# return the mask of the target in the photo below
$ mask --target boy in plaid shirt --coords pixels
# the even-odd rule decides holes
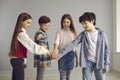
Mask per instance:
[[[35,37],[35,42],[40,45],[45,47],[45,48],[49,49],[48,39],[47,34],[47,32],[50,26],[50,18],[46,16],[41,16],[38,21],[38,22],[40,26],[40,28],[36,33],[34,39]],[[51,62],[51,59],[49,55],[36,55],[35,53],[34,58],[34,67],[37,67],[37,73],[36,80],[43,80],[44,73],[45,69],[46,66],[50,66]]]

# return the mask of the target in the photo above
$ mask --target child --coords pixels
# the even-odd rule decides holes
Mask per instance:
[[[96,80],[105,80],[105,75],[103,75],[109,71],[110,57],[110,51],[109,51],[107,38],[105,32],[101,30],[100,29],[95,27],[96,23],[96,17],[94,13],[90,12],[85,12],[81,17],[80,15],[79,21],[82,25],[85,30],[79,34],[79,36],[63,50],[60,53],[60,57],[64,56],[65,55],[70,51],[74,48],[73,47],[81,43],[80,58],[80,66],[82,67],[83,79],[84,80],[91,80],[93,71],[94,71],[95,76]]]
[[[33,53],[40,55],[45,54],[49,54],[50,52],[45,48],[36,44],[35,42],[31,40],[26,32],[26,31],[30,26],[32,22],[32,17],[27,13],[21,13],[18,17],[14,31],[12,39],[11,44],[9,55],[11,59],[10,61],[13,68],[12,75],[12,80],[24,80],[24,66],[26,63],[25,57],[26,59],[27,57],[27,50],[28,50]]]
[[[61,51],[63,49],[76,38],[77,34],[75,29],[74,26],[72,18],[70,14],[65,14],[62,16],[61,23],[61,30],[58,31],[56,37],[54,45],[53,55],[55,53],[59,53],[57,52],[58,50]],[[74,67],[74,56],[76,56],[76,68],[78,64],[77,50],[75,49],[74,49],[69,52],[66,52],[69,54],[67,54],[58,61],[58,66],[60,74],[60,80],[70,80],[70,75],[71,71]]]
[[[50,18],[46,16],[41,16],[38,21],[40,28],[36,33],[35,36],[35,42],[41,46],[43,46],[47,48],[48,50],[49,48],[48,40],[47,33],[47,32],[50,26]],[[46,66],[50,66],[51,62],[51,59],[49,55],[39,55],[35,54],[34,57],[34,66],[37,67],[37,73],[36,80],[43,80],[45,69]]]

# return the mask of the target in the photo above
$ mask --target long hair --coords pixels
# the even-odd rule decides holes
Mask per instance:
[[[69,27],[71,32],[73,32],[75,39],[77,35],[77,33],[75,29],[74,24],[72,18],[70,14],[65,14],[62,16],[61,23],[61,29],[65,28],[64,27],[63,24],[64,19],[66,18],[70,20],[70,27]]]
[[[17,45],[17,38],[18,34],[22,27],[22,24],[20,24],[24,21],[29,20],[27,19],[32,19],[32,17],[27,13],[22,13],[18,16],[17,20],[14,30],[13,36],[12,37],[10,49],[9,54],[10,58],[11,56],[15,56],[16,55]]]

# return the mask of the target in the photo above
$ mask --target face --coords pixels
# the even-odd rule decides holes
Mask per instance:
[[[92,20],[91,22],[87,21],[85,21],[81,23],[84,29],[88,31],[91,31],[93,29],[93,25],[94,27]]]
[[[50,22],[48,23],[42,24],[41,27],[46,33],[48,31],[50,26]]]
[[[70,21],[69,19],[65,18],[63,21],[63,26],[64,28],[68,28],[69,27],[71,22]]]
[[[22,22],[22,27],[26,29],[27,30],[30,26],[32,22],[32,19],[29,19]]]

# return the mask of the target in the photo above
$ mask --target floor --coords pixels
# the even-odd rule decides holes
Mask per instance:
[[[59,80],[59,74],[57,70],[53,70],[47,69],[45,73],[44,80]],[[120,72],[113,71],[111,70],[106,76],[106,80],[120,80]],[[82,80],[81,69],[79,68],[75,69],[74,69],[71,74],[71,80]],[[25,80],[35,80],[36,72],[36,70],[33,70],[29,71],[31,70],[26,70],[25,73]],[[8,71],[3,70],[5,71],[0,71],[0,80],[11,80],[11,71],[12,70]],[[93,76],[93,79],[91,80],[96,80],[94,78],[94,74]]]

